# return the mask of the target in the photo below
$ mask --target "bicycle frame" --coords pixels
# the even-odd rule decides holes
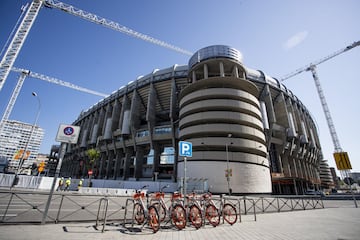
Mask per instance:
[[[221,203],[220,208],[220,212],[223,218],[223,222],[224,224],[224,220],[231,225],[233,225],[237,220],[237,211],[235,206],[231,203],[226,203],[224,198],[222,194],[220,198]]]
[[[138,224],[143,224],[143,227],[147,222],[151,228],[152,228],[154,233],[155,233],[159,230],[160,226],[159,216],[157,211],[155,207],[154,206],[150,206],[146,207],[144,202],[145,194],[140,190],[135,193],[133,197],[134,201],[133,209],[133,213]],[[147,221],[144,221],[146,217]]]
[[[164,199],[165,195],[163,192],[157,192],[153,194],[152,193],[150,202],[151,206],[155,206],[157,208],[161,222],[165,220],[166,216],[169,216],[169,221],[176,227],[180,230],[184,228],[186,224],[186,212],[182,205],[179,204],[173,201],[173,196],[171,199],[171,203],[170,207],[168,207]]]
[[[193,191],[193,193],[186,195],[186,203],[185,208],[190,220],[193,225],[196,229],[200,228],[203,224],[203,212],[202,210],[201,203],[198,201],[202,199],[197,199],[196,195]]]
[[[202,194],[201,199],[201,205],[205,214],[205,217],[214,228],[220,224],[220,213],[219,209],[216,205],[212,198],[212,194],[209,192],[207,193]],[[205,223],[205,218],[204,220],[204,225]]]

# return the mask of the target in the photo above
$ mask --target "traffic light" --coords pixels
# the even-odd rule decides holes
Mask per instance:
[[[41,162],[40,163],[38,167],[38,172],[40,172],[40,173],[44,171],[45,166],[45,162],[43,161]]]

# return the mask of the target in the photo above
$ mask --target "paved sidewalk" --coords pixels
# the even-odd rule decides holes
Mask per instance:
[[[94,227],[95,223],[66,223],[39,225],[0,225],[0,239],[8,240],[19,239],[33,239],[60,240],[75,239],[79,240],[86,239],[129,239],[134,240],[138,239],[175,240],[187,240],[218,239],[227,240],[242,239],[246,240],[251,239],[268,240],[279,239],[304,240],[308,239],[327,240],[356,240],[360,239],[360,208],[354,208],[347,207],[343,208],[329,208],[312,210],[277,213],[258,214],[256,222],[253,215],[242,216],[242,223],[238,222],[232,226],[226,223],[214,228],[208,225],[196,231],[193,227],[187,227],[180,231],[173,228],[168,229],[164,228],[154,234],[150,230],[146,228],[140,231],[130,231],[131,224],[127,229],[117,224],[107,225],[104,233]],[[139,230],[138,225],[135,225],[135,230]]]

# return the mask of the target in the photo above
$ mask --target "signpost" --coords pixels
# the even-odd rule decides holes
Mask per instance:
[[[38,170],[39,174],[44,171],[45,167],[45,162],[44,161],[40,162],[40,163],[38,167]]]
[[[192,143],[190,142],[180,141],[179,144],[179,156],[190,157],[192,157]]]
[[[55,140],[62,143],[61,144],[59,160],[57,165],[50,192],[44,212],[41,224],[45,224],[50,204],[58,177],[60,173],[61,165],[66,151],[67,143],[75,144],[77,143],[80,131],[80,127],[79,126],[75,126],[63,124],[60,124],[57,135]]]
[[[349,172],[352,168],[349,157],[347,152],[335,152],[333,155],[336,163],[337,169],[340,170],[342,176],[344,180],[347,179],[347,184],[349,185],[350,191],[352,195],[354,202],[356,208],[358,208],[357,202],[352,189],[352,185],[350,181],[350,179]]]
[[[232,177],[232,170],[230,167],[229,169],[225,169],[225,177],[227,178]]]
[[[191,142],[181,141],[179,143],[179,156],[184,156],[184,203],[185,201],[187,189],[187,157],[192,157],[192,144]]]
[[[57,134],[56,139],[55,139],[57,142],[68,143],[76,144],[79,136],[80,131],[80,127],[78,126],[73,126],[64,124],[60,124]]]
[[[352,168],[347,152],[336,152],[332,155],[334,155],[334,157],[336,164],[338,170],[351,170]]]

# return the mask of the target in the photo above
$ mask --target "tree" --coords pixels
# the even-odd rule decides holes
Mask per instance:
[[[100,156],[100,152],[97,150],[93,148],[86,150],[86,153],[89,158],[88,165],[87,163],[88,170],[93,168],[95,162]]]
[[[100,156],[100,152],[97,150],[93,148],[86,150],[86,153],[89,158],[89,162],[88,160],[86,165],[87,167],[88,172],[89,170],[93,170],[95,162]],[[91,178],[92,174],[90,174],[89,179],[89,186],[91,186]]]

